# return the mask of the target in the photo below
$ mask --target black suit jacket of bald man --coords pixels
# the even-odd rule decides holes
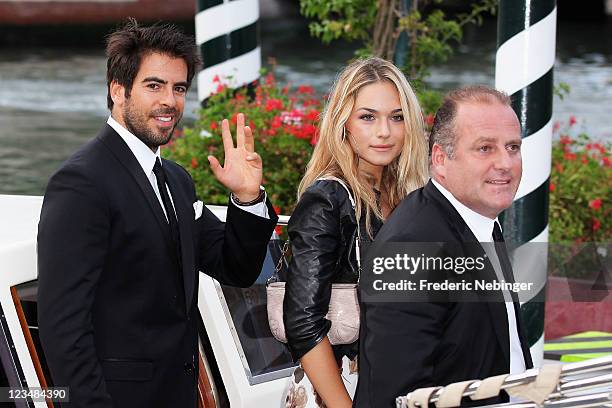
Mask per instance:
[[[445,385],[465,380],[478,379],[508,373],[510,369],[510,353],[509,332],[506,307],[503,302],[462,302],[420,303],[415,302],[391,303],[363,303],[361,305],[361,321],[359,357],[359,378],[353,407],[364,408],[395,407],[395,398],[420,388]],[[371,251],[376,252],[376,246],[389,242],[446,242],[467,243],[465,251],[470,251],[478,241],[468,226],[453,206],[430,181],[426,186],[413,192],[400,203],[387,220],[377,235]],[[533,367],[520,316],[517,324],[526,367]],[[464,400],[461,406],[487,405],[508,400],[507,394],[503,393],[500,397],[478,401]]]

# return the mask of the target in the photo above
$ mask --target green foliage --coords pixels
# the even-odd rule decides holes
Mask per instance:
[[[559,82],[559,83],[553,86],[553,94],[559,97],[559,99],[563,101],[566,96],[568,96],[571,90],[570,85],[564,82]]]
[[[435,90],[427,89],[423,89],[417,88],[419,102],[423,112],[428,113],[435,113],[442,103],[443,99],[443,95],[439,92]]]
[[[327,44],[334,40],[341,39],[351,41],[360,40],[364,46],[356,51],[356,55],[360,57],[374,55],[393,61],[396,53],[407,53],[406,64],[402,68],[411,81],[423,82],[429,74],[429,67],[447,61],[453,52],[452,44],[462,41],[463,27],[468,24],[482,25],[483,15],[488,13],[495,14],[498,0],[480,0],[473,3],[469,13],[459,14],[453,18],[448,18],[442,10],[427,8],[431,3],[438,4],[442,1],[412,0],[408,2],[411,6],[409,10],[402,10],[401,0],[300,0],[301,10],[303,15],[314,20],[309,25],[311,34]],[[406,49],[397,49],[398,39],[403,33],[409,38],[408,44]]]
[[[446,19],[444,13],[440,10],[434,10],[425,17],[417,9],[399,20],[399,27],[404,31],[410,33],[411,43],[411,52],[406,64],[402,69],[414,80],[423,80],[430,75],[428,68],[437,63],[443,63],[452,55],[453,51],[450,41],[460,41],[462,37],[462,32],[461,25],[456,21]]]
[[[264,167],[264,178],[263,183],[270,198],[279,212],[290,214],[296,202],[297,189],[312,151],[317,135],[316,125],[320,112],[320,98],[314,94],[313,87],[301,86],[294,90],[279,87],[271,73],[254,86],[254,97],[250,97],[245,87],[235,91],[216,77],[217,93],[210,97],[207,105],[200,110],[198,118],[193,128],[185,128],[183,134],[175,138],[168,149],[164,149],[164,155],[180,164],[188,170],[194,180],[197,194],[209,204],[227,205],[228,192],[215,178],[208,163],[207,157],[214,154],[223,164],[223,145],[221,135],[221,121],[225,118],[230,118],[231,132],[235,135],[236,119],[238,112],[244,113],[248,123],[254,133],[256,152],[261,155]]]
[[[572,116],[558,139],[553,143],[552,156],[552,166],[550,180],[550,241],[556,243],[609,242],[612,238],[612,221],[610,203],[612,203],[612,170],[610,144],[595,143],[585,133],[577,132],[576,119]],[[557,123],[555,127],[559,133],[560,127]]]
[[[428,89],[417,88],[415,91],[419,100],[420,105],[424,116],[426,128],[429,130],[433,124],[434,116],[437,110],[442,103],[443,99],[443,95],[439,91]]]
[[[311,35],[322,40],[323,43],[328,44],[333,40],[342,38],[349,41],[358,40],[367,41],[370,36],[370,30],[374,22],[376,15],[376,2],[369,0],[300,0],[301,13],[306,17],[314,19],[309,25]]]

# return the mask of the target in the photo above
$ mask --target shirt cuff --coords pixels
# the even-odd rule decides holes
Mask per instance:
[[[242,206],[237,204],[234,199],[232,195],[230,195],[230,200],[234,206],[242,210],[246,211],[250,213],[266,219],[270,219],[268,211],[267,202],[267,193],[264,192],[264,200],[261,202],[253,205],[247,206]]]

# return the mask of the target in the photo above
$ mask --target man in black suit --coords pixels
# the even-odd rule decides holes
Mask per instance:
[[[520,126],[507,95],[487,87],[475,86],[454,91],[447,95],[435,118],[430,138],[430,169],[432,178],[426,186],[410,194],[394,211],[378,234],[371,250],[375,254],[390,242],[417,242],[446,243],[452,256],[476,256],[489,243],[502,240],[497,215],[511,205],[520,181],[522,171]],[[360,344],[360,372],[354,407],[394,407],[396,397],[424,387],[442,386],[455,382],[523,371],[533,365],[522,325],[516,295],[508,293],[496,293],[502,301],[472,302],[452,301],[410,302],[363,302]],[[481,277],[494,270],[493,263],[498,263],[496,269],[508,282],[513,279],[505,247],[496,251],[495,246]],[[507,394],[481,401],[464,400],[461,406],[482,405],[508,400]],[[451,270],[448,277],[460,276]],[[470,278],[467,273],[457,280]],[[465,292],[470,296],[479,294]]]
[[[198,60],[194,41],[172,26],[162,25],[141,28],[132,20],[109,36],[107,46],[108,103],[111,115],[99,134],[64,163],[49,181],[40,218],[38,238],[39,293],[38,298],[40,336],[55,386],[69,386],[70,407],[196,407],[198,359],[198,270],[226,284],[244,287],[251,285],[259,275],[269,240],[277,219],[260,186],[262,179],[262,161],[254,151],[253,137],[241,114],[238,118],[237,143],[234,147],[227,120],[222,123],[225,158],[224,168],[212,155],[209,160],[216,177],[232,192],[225,225],[196,199],[193,181],[184,169],[171,161],[160,159],[159,147],[168,142],[183,113],[186,92],[195,73]]]

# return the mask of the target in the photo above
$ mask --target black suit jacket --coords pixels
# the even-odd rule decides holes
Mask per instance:
[[[421,303],[413,302],[391,303],[362,303],[362,321],[360,337],[359,379],[354,403],[355,407],[364,408],[395,407],[395,398],[422,387],[441,386],[464,380],[478,379],[510,372],[510,349],[506,307],[503,302],[459,302]],[[376,247],[387,242],[447,242],[464,243],[464,253],[472,252],[478,241],[467,225],[452,205],[430,181],[425,187],[415,191],[402,201],[388,219],[376,237],[371,251],[376,253]],[[518,326],[527,368],[533,367],[520,320]],[[474,402],[464,399],[462,406],[490,404],[507,400],[507,394],[497,398]]]
[[[269,219],[258,217],[229,204],[226,223],[221,223],[205,206],[202,216],[196,221],[193,204],[196,200],[194,185],[188,173],[174,162],[162,160],[178,218],[181,247],[180,260],[161,206],[139,163],[121,137],[107,124],[97,137],[68,159],[50,179],[43,203],[38,232],[38,263],[39,281],[38,304],[40,337],[55,386],[70,386],[70,407],[192,407],[196,405],[198,318],[197,313],[198,271],[202,271],[225,284],[245,287],[251,285],[260,273],[268,242],[277,219],[268,201]]]

